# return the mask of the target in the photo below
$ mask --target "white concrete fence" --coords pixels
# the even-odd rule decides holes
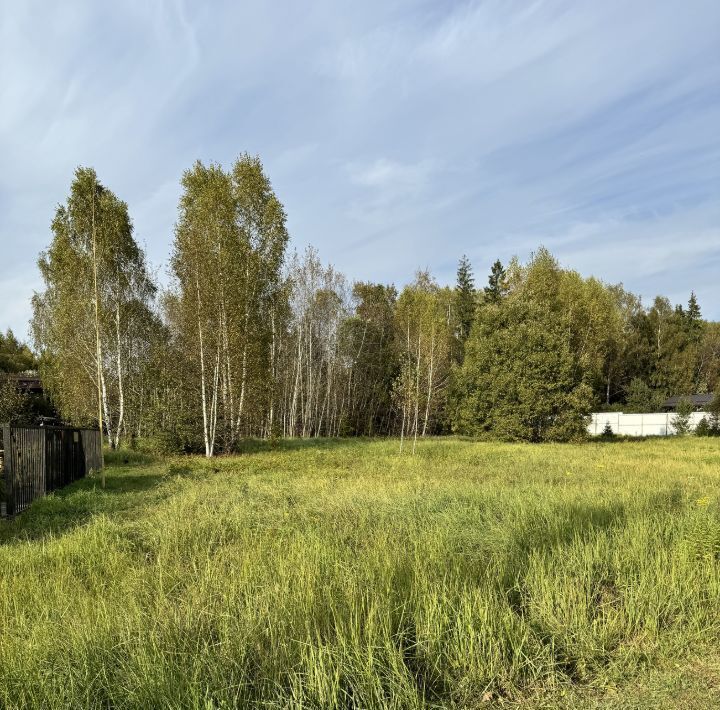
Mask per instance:
[[[677,434],[674,425],[674,419],[678,415],[674,412],[662,413],[650,413],[628,414],[616,412],[594,413],[588,428],[590,435],[601,435],[605,429],[606,423],[609,423],[614,434],[629,436],[665,436]],[[694,430],[703,417],[710,417],[704,412],[692,412],[690,419],[690,428]]]

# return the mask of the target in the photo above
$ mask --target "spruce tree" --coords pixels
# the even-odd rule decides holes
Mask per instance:
[[[693,409],[692,401],[686,397],[682,397],[678,403],[675,416],[673,420],[673,424],[676,434],[680,436],[684,436],[690,432],[692,427],[691,420]]]
[[[467,339],[469,335],[475,315],[476,295],[472,267],[467,257],[464,254],[459,263],[457,271],[457,280],[455,290],[455,309],[458,328],[457,333],[458,339],[462,345]]]
[[[686,316],[690,322],[701,321],[701,313],[699,305],[694,291],[692,291],[688,303],[688,307],[686,312]]]
[[[502,298],[505,293],[505,284],[506,272],[500,260],[496,260],[491,268],[491,272],[488,278],[488,286],[484,288],[485,300],[490,303],[498,303]]]
[[[687,329],[691,339],[697,340],[702,330],[702,320],[700,308],[694,290],[690,296],[687,309],[684,313],[685,320],[687,325]]]

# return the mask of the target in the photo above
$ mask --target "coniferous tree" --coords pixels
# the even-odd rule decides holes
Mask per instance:
[[[672,424],[677,435],[682,436],[687,435],[691,429],[691,416],[693,412],[693,406],[691,400],[687,397],[682,397],[678,403]]]
[[[500,260],[496,260],[491,268],[491,272],[488,278],[488,285],[484,289],[485,302],[496,304],[502,299],[506,292],[506,271]]]
[[[703,325],[702,321],[701,312],[694,290],[690,296],[687,309],[684,314],[686,320],[690,338],[693,342],[697,343],[701,335]]]
[[[461,362],[462,356],[462,348],[469,335],[474,320],[476,307],[476,294],[472,267],[467,257],[463,256],[458,265],[456,286],[454,296],[454,307],[457,324],[457,336],[460,346],[456,360]]]
[[[4,336],[0,331],[0,372],[11,373],[17,373],[29,370],[33,370],[37,368],[37,360],[28,346],[17,339],[11,330],[8,329]]]
[[[701,318],[701,313],[700,308],[695,294],[692,290],[688,303],[688,307],[686,312],[686,316],[690,322],[700,322]]]

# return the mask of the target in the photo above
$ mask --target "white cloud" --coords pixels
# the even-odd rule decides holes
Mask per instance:
[[[0,326],[25,331],[38,251],[47,245],[54,206],[65,197],[76,165],[94,165],[102,180],[130,204],[140,241],[146,241],[152,263],[164,264],[170,249],[181,172],[198,159],[230,163],[242,150],[260,154],[284,203],[296,245],[314,243],[324,257],[356,278],[404,281],[418,265],[434,267],[440,278],[452,279],[458,255],[469,253],[481,271],[497,257],[553,244],[566,263],[645,293],[697,290],[707,301],[705,312],[720,318],[720,286],[709,268],[719,261],[717,196],[720,185],[720,95],[719,4],[713,0],[578,3],[571,0],[495,0],[441,4],[425,0],[355,3],[215,3],[212,7],[173,0],[140,0],[110,6],[81,0],[55,7],[35,2],[2,4],[0,17]]]
[[[365,166],[352,165],[348,167],[353,182],[358,185],[383,190],[389,190],[393,192],[400,190],[417,190],[428,182],[432,167],[430,161],[424,161],[413,164],[405,164],[384,158],[380,158]]]

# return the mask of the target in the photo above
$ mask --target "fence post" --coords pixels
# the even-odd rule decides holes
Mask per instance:
[[[9,434],[6,436],[6,431],[7,427],[0,426],[0,449],[2,449],[2,467],[0,479],[0,484],[2,484],[2,495],[0,495],[0,517],[6,517],[8,513],[7,498],[8,489],[7,486],[7,466],[6,464],[8,457],[7,445],[9,444]]]
[[[11,516],[14,512],[14,495],[13,478],[14,474],[13,459],[13,451],[11,435],[11,427],[8,425],[3,427],[4,453],[5,498],[7,503],[7,514]]]

